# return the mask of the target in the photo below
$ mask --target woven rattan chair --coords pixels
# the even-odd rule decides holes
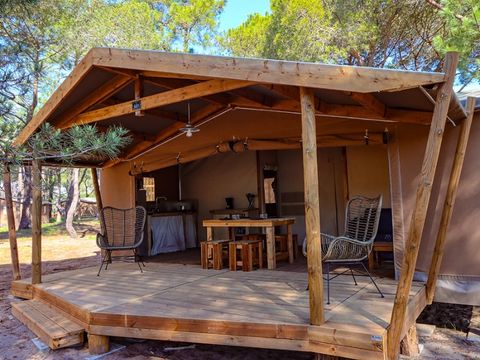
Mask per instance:
[[[101,210],[101,214],[103,221],[102,228],[102,232],[97,234],[97,244],[105,253],[97,275],[98,277],[105,263],[105,271],[108,267],[108,264],[112,262],[111,252],[118,250],[132,250],[135,260],[143,273],[142,267],[140,264],[141,259],[138,255],[137,250],[144,240],[144,229],[146,218],[146,209],[138,205],[137,207],[129,209],[119,209],[111,207],[106,207]]]
[[[369,198],[361,196],[357,196],[351,199],[347,204],[345,221],[345,233],[341,236],[334,236],[321,233],[321,239],[322,261],[326,266],[327,296],[327,304],[330,304],[330,295],[329,282],[338,276],[350,271],[356,286],[357,284],[352,266],[357,265],[363,267],[364,275],[368,276],[383,299],[383,294],[363,262],[368,256],[372,250],[379,223],[382,205],[382,195],[375,198]],[[330,278],[330,266],[348,266],[347,270]],[[303,244],[303,253],[306,257],[306,238]]]

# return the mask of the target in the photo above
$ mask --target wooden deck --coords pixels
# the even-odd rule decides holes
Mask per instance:
[[[148,263],[143,275],[134,264],[115,262],[97,278],[97,267],[63,272],[44,276],[42,285],[32,285],[26,280],[13,282],[12,294],[22,297],[39,299],[68,313],[91,334],[204,343],[307,351],[360,359],[384,359],[386,355],[386,334],[391,314],[397,283],[390,279],[377,279],[386,298],[381,298],[367,278],[357,276],[358,286],[354,285],[351,276],[342,275],[331,282],[331,305],[326,305],[325,324],[318,326],[309,325],[309,309],[306,273],[281,271],[261,270],[250,272],[233,272],[226,270],[204,270],[195,265]],[[414,283],[410,294],[409,314],[405,327],[407,330],[425,306],[425,292],[423,283]]]

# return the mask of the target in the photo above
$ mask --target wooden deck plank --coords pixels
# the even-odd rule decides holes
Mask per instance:
[[[144,273],[132,271],[132,263],[115,263],[98,278],[94,267],[44,276],[43,283],[34,287],[33,296],[48,302],[78,319],[94,334],[110,336],[128,336],[159,339],[211,343],[244,344],[250,346],[282,348],[293,350],[321,352],[332,355],[364,359],[382,359],[386,347],[385,343],[397,282],[389,278],[376,279],[386,297],[382,299],[367,277],[357,277],[358,286],[354,286],[351,275],[341,275],[330,283],[331,303],[325,307],[326,322],[320,326],[309,326],[309,304],[306,273],[297,272],[261,270],[249,272],[240,272],[205,270],[196,265],[149,263]],[[410,295],[410,317],[404,325],[409,326],[425,305],[425,292],[423,283],[414,283]],[[26,283],[18,282],[18,289],[26,289]],[[261,345],[253,345],[254,339]]]

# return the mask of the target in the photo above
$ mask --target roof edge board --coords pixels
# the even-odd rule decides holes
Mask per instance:
[[[89,73],[93,66],[93,55],[94,51],[92,48],[85,56],[53,93],[47,101],[25,126],[20,133],[15,139],[13,143],[14,146],[19,146],[24,144],[27,140],[59,106],[64,97],[66,97],[85,76]]]
[[[116,68],[129,68],[144,71],[155,71],[166,73],[195,76],[207,76],[213,78],[226,78],[266,83],[309,87],[333,90],[362,92],[395,91],[418,86],[440,83],[445,81],[445,74],[441,72],[425,72],[363,67],[264,59],[244,58],[152,51],[109,48],[93,48],[94,65]]]

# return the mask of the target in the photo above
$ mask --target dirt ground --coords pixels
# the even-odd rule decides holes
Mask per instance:
[[[121,359],[152,360],[166,359],[171,360],[228,360],[299,359],[313,359],[313,355],[305,353],[234,347],[205,345],[195,344],[193,348],[189,344],[153,341],[139,341],[130,339],[112,339],[112,347],[121,350],[101,358],[105,360]],[[0,360],[24,359],[37,360],[68,360],[89,359],[90,355],[86,346],[53,351],[49,350],[40,351],[31,340],[37,337],[11,315],[11,302],[20,300],[14,298],[9,294],[11,277],[9,245],[5,234],[0,234]],[[480,325],[480,315],[472,311],[472,307],[461,307],[442,304],[436,304],[421,315],[420,322],[437,324],[433,334],[420,337],[420,343],[425,347],[418,359],[480,359],[480,336],[477,341],[466,339],[464,331],[472,320]],[[42,247],[43,265],[43,273],[49,273],[98,265],[100,260],[93,233],[73,241],[64,234],[62,227],[53,226],[46,229]],[[28,232],[22,234],[18,240],[22,274],[23,278],[30,276],[31,241]],[[88,223],[81,225],[84,229],[96,225]],[[168,348],[188,347],[183,349],[170,349]]]

